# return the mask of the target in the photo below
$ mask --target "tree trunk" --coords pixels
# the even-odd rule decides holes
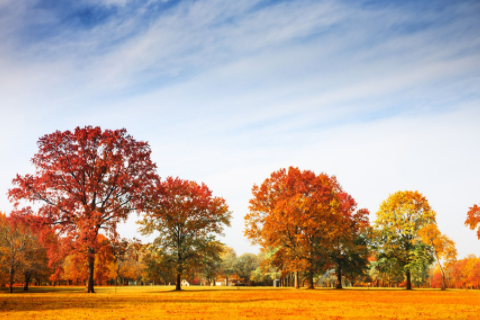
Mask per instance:
[[[297,271],[296,270],[294,275],[295,285],[295,289],[299,289],[299,272]]]
[[[337,270],[337,280],[336,289],[340,289],[344,288],[342,286],[342,271],[341,267],[338,267]]]
[[[442,291],[446,290],[445,279],[444,271],[440,262],[438,258],[437,257],[437,262],[439,266],[441,274],[442,281],[441,288]]]
[[[14,268],[10,268],[9,279],[9,293],[13,293],[14,276]]]
[[[176,289],[174,290],[179,291],[181,290],[181,274],[179,271],[177,274],[176,287]]]
[[[89,272],[87,286],[87,293],[95,293],[94,288],[94,272],[95,258],[94,253],[95,255],[94,249],[88,249],[88,270]]]
[[[411,279],[411,274],[409,269],[407,269],[406,274],[407,281],[406,286],[407,284],[406,290],[412,290]]]
[[[313,278],[313,269],[309,269],[307,272],[306,276],[307,280],[307,289],[314,289]]]
[[[24,287],[23,291],[29,291],[29,284],[31,276],[26,274],[25,276],[25,280]]]

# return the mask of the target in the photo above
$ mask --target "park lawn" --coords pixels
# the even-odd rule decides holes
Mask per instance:
[[[84,287],[32,287],[30,293],[22,293],[18,287],[14,294],[0,293],[0,319],[216,319],[223,320],[246,319],[473,319],[480,319],[480,290],[449,290],[445,292],[429,289],[407,292],[403,289],[353,289],[335,290],[331,289],[297,290],[289,288],[207,287],[187,287],[181,292],[173,292],[173,287],[159,286],[117,287],[116,295],[113,287],[96,287],[97,294],[83,294]]]

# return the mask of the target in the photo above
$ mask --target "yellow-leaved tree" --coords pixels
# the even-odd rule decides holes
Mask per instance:
[[[412,287],[411,281],[412,271],[419,266],[425,266],[433,261],[433,253],[430,245],[423,244],[420,240],[419,231],[426,226],[430,224],[436,224],[435,218],[436,214],[430,206],[427,200],[422,194],[417,191],[399,191],[389,196],[386,200],[381,203],[374,226],[375,228],[375,246],[377,247],[379,258],[386,260],[402,269],[405,275],[406,281],[406,289],[411,291]]]

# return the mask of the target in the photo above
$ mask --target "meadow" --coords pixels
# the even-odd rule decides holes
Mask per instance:
[[[419,289],[408,292],[403,289],[350,289],[336,290],[332,289],[296,290],[291,288],[187,287],[181,292],[175,292],[173,286],[154,286],[132,287],[117,287],[116,292],[114,287],[96,287],[97,294],[84,294],[85,287],[32,287],[30,292],[24,294],[19,287],[13,294],[8,294],[4,291],[0,291],[0,318],[9,319],[219,319],[223,320],[246,319],[480,319],[480,290],[448,290],[444,292],[433,289]]]

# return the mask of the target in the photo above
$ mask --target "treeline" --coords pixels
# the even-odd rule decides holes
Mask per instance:
[[[183,283],[216,283],[220,276],[226,285],[230,281],[244,285],[277,283],[297,287],[334,286],[340,289],[345,285],[403,286],[409,289],[428,285],[433,264],[438,265],[443,290],[452,283],[457,254],[454,242],[438,230],[435,211],[419,191],[397,191],[381,203],[374,222],[370,223],[368,210],[359,208],[353,197],[346,192],[334,176],[291,167],[274,172],[259,186],[254,185],[248,213],[245,217],[245,235],[252,243],[261,246],[261,255],[246,254],[239,257],[217,239],[230,224],[232,214],[223,198],[215,196],[205,184],[173,177],[160,178],[150,157],[151,151],[148,143],[134,140],[125,130],[102,130],[98,127],[86,127],[64,132],[58,131],[41,137],[38,142],[39,149],[32,159],[35,174],[17,175],[7,195],[15,208],[8,216],[2,215],[0,263],[3,281],[10,284],[10,291],[15,281],[41,281],[47,277],[53,282],[86,283],[86,291],[93,294],[95,284],[140,282],[145,283],[175,283],[178,291]],[[153,243],[147,244],[119,238],[116,225],[125,221],[133,211],[143,215],[138,222],[141,235],[156,235]],[[475,230],[480,223],[480,207],[474,205],[467,214],[466,225]]]

